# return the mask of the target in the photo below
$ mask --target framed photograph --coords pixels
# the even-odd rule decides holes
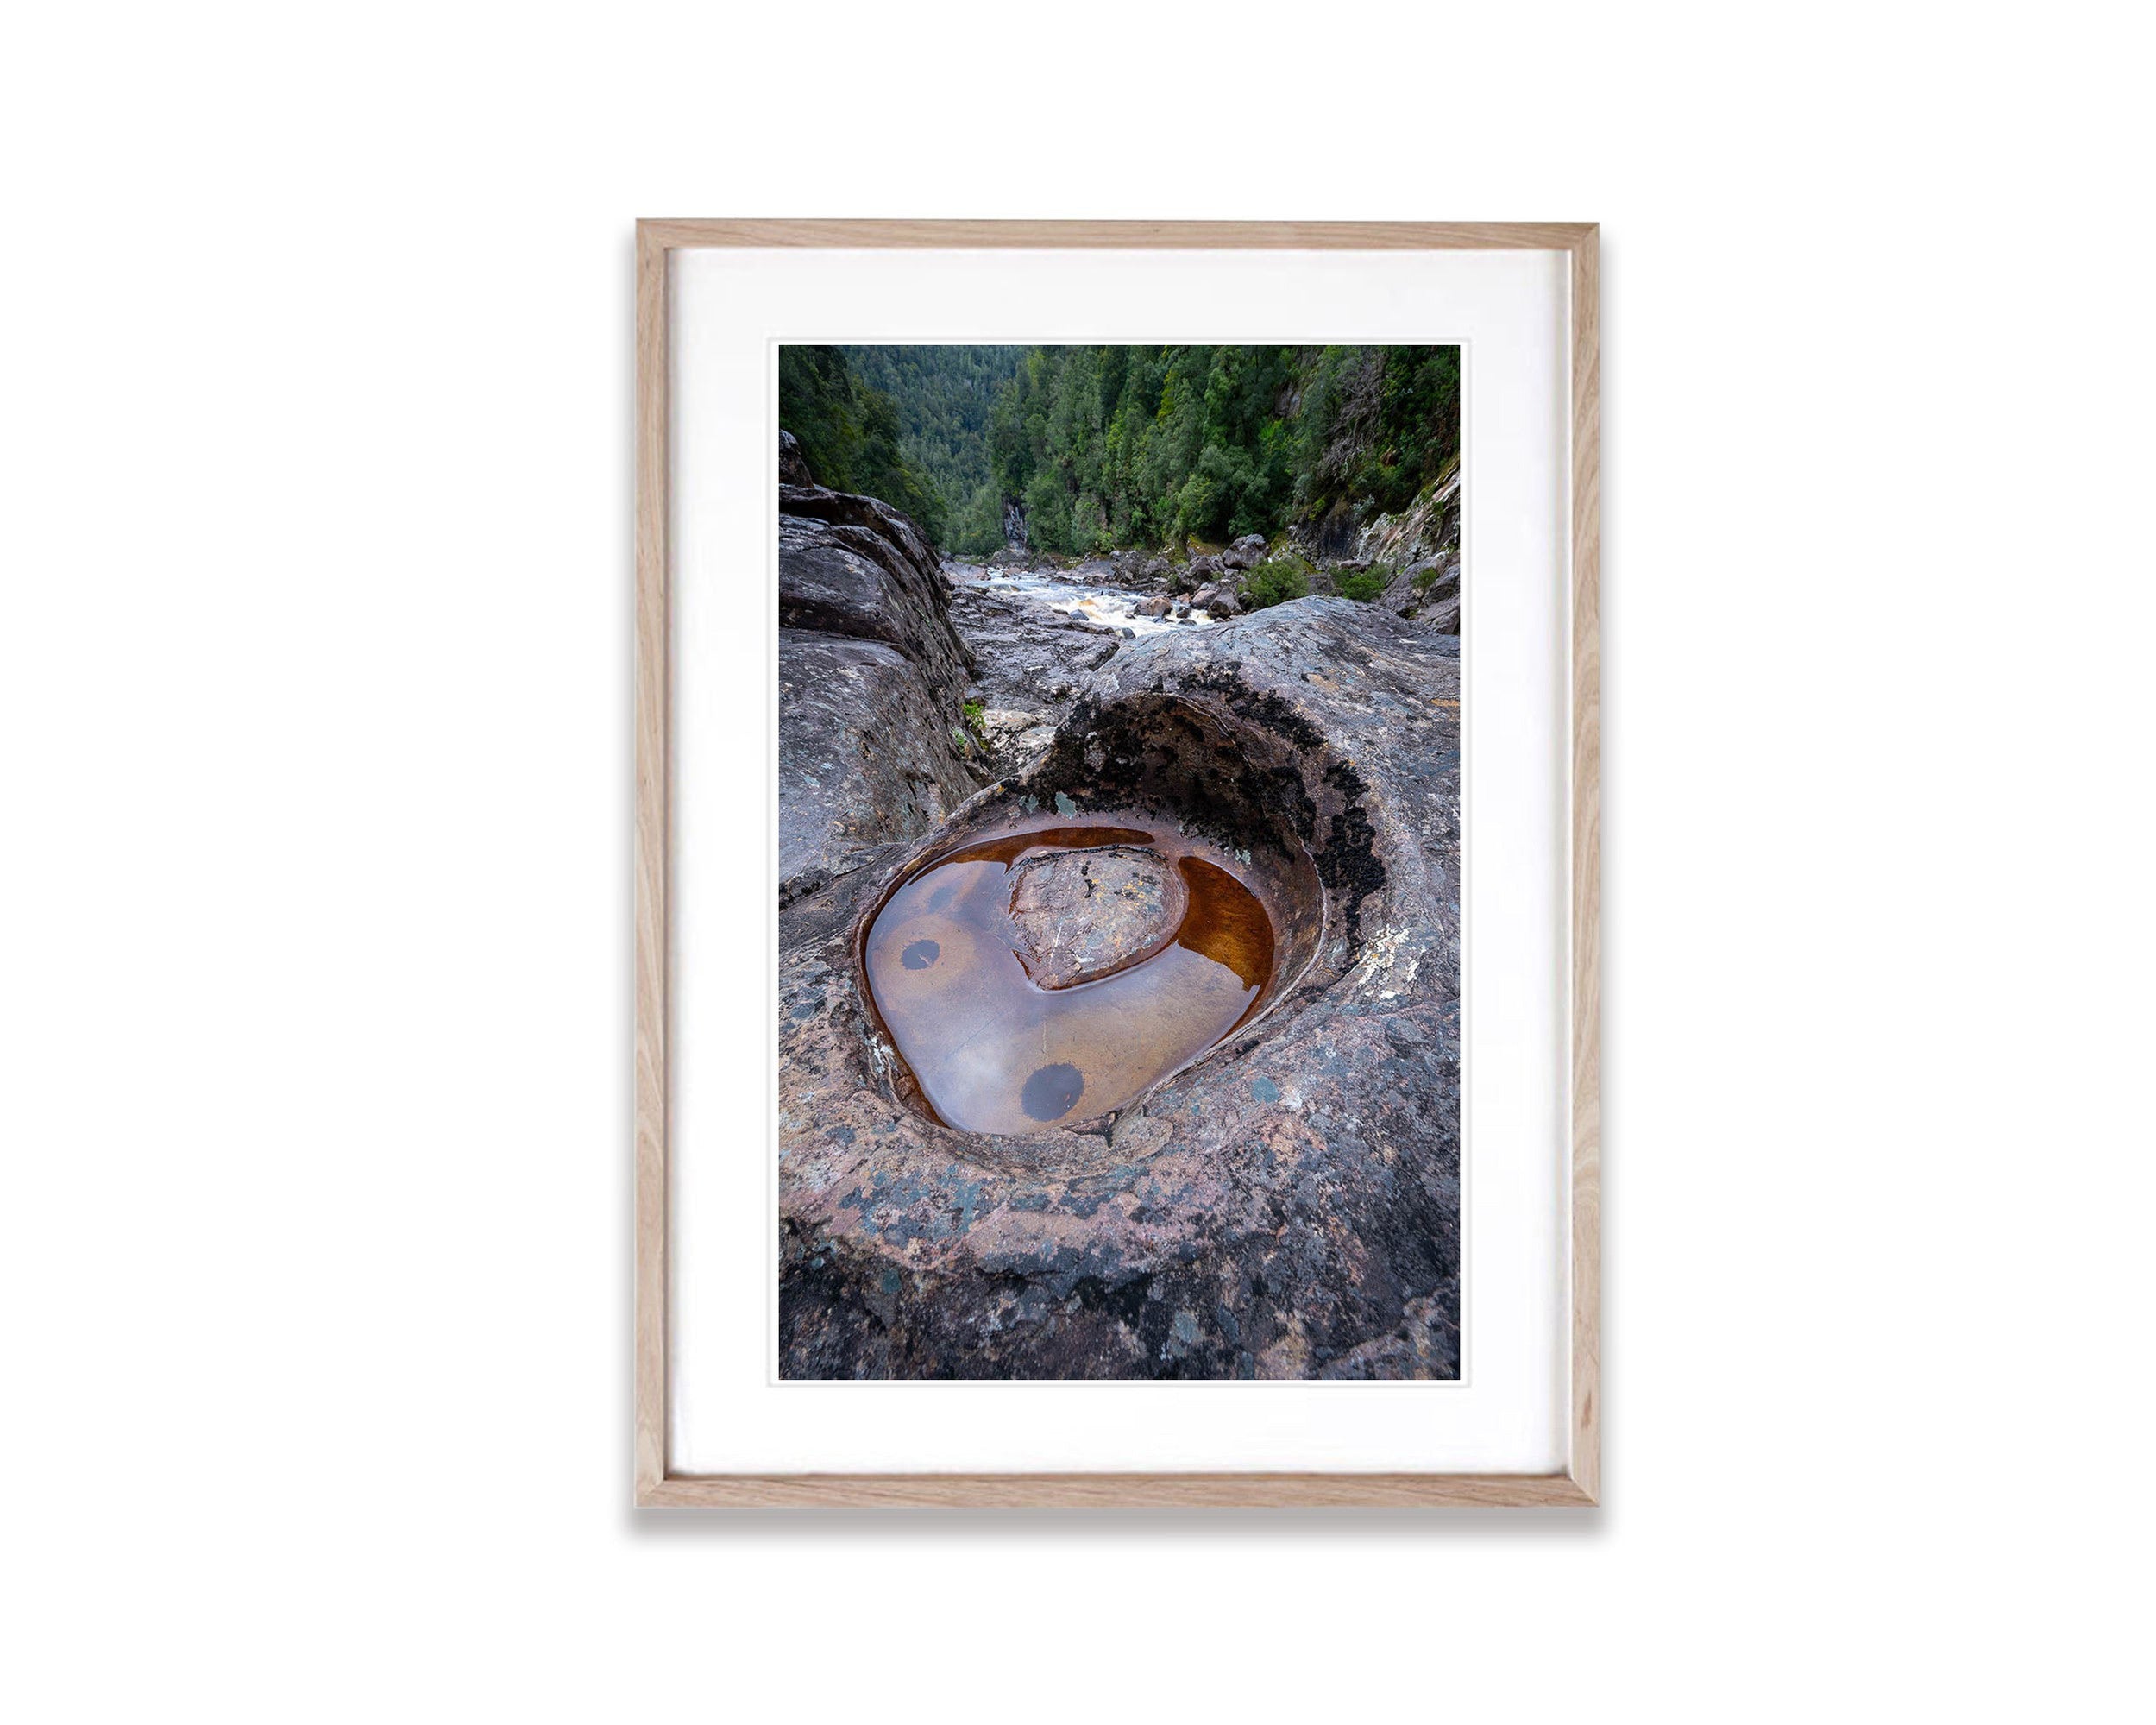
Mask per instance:
[[[636,1499],[642,1505],[1587,1504],[1599,1501],[1597,230],[1593,225],[656,221],[638,227]]]

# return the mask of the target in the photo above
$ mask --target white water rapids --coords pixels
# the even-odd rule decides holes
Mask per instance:
[[[1167,617],[1153,618],[1137,615],[1134,608],[1150,595],[1069,581],[1056,570],[1026,568],[1005,570],[955,563],[950,567],[952,579],[984,592],[1011,598],[1114,630],[1129,628],[1138,636],[1204,624],[1211,620],[1205,610],[1191,610],[1187,623]]]

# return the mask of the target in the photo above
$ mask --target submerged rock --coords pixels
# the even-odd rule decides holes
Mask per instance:
[[[1062,988],[1105,975],[1160,947],[1172,935],[1183,915],[1185,894],[1174,864],[1155,849],[1120,845],[1082,851],[1065,851],[1028,858],[1013,869],[1008,910],[1028,973],[1044,988]]]
[[[1213,627],[1159,633],[1125,646],[1084,685],[1045,756],[977,795],[925,839],[897,845],[781,913],[780,1350],[785,1376],[1455,1376],[1459,1369],[1459,644],[1371,605],[1309,598]],[[1166,818],[1225,860],[1273,913],[1279,960],[1251,1019],[1110,1114],[1012,1136],[961,1132],[938,1124],[909,1099],[906,1067],[879,1030],[859,970],[858,933],[920,857],[1047,816],[1108,819],[1133,808]],[[1132,864],[1128,910],[1077,918],[1106,932],[1084,964],[1141,947],[1160,916]],[[1078,911],[1078,875],[1068,866],[1025,892],[1023,914],[1050,930]]]

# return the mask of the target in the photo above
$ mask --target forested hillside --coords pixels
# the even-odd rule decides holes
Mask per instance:
[[[1003,545],[1005,502],[1022,506],[1028,539],[1038,550],[1072,554],[1276,533],[1298,524],[1345,531],[1378,513],[1403,510],[1458,456],[1460,354],[1458,348],[1057,347],[1022,349],[989,347],[787,348],[782,356],[781,424],[798,438],[823,482],[878,494],[910,513],[942,548],[978,556]]]
[[[900,412],[890,394],[865,382],[849,363],[846,350],[833,346],[782,346],[780,360],[780,428],[794,434],[817,482],[835,489],[877,496],[910,516],[934,543],[943,543],[946,513],[942,494],[924,467],[904,450]]]
[[[863,382],[888,394],[898,408],[904,457],[934,485],[941,499],[946,523],[935,539],[942,548],[964,554],[991,553],[1004,544],[1003,502],[988,458],[988,432],[993,406],[1018,371],[1026,350],[1016,347],[976,346],[850,347],[845,353]]]
[[[1035,348],[997,405],[990,431],[994,472],[1005,494],[1023,500],[1030,538],[1042,550],[1073,552],[1278,532],[1361,505],[1371,514],[1405,507],[1458,451],[1459,350],[1455,348]]]

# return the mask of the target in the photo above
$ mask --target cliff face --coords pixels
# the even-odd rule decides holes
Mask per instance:
[[[1417,619],[1446,633],[1459,634],[1461,555],[1460,473],[1455,463],[1447,475],[1400,515],[1378,517],[1360,534],[1356,554],[1370,566],[1394,571],[1376,603],[1404,617]]]
[[[955,717],[971,673],[968,655],[950,619],[950,590],[936,555],[908,518],[876,498],[839,493],[812,485],[780,487],[780,616],[782,627],[884,641],[902,652],[921,670],[931,696]]]
[[[882,847],[923,834],[984,782],[979,750],[959,722],[971,663],[950,619],[948,589],[934,552],[908,519],[879,501],[801,482],[780,485],[780,893],[782,904],[827,882]],[[808,471],[790,438],[782,440],[781,475],[807,482]]]

